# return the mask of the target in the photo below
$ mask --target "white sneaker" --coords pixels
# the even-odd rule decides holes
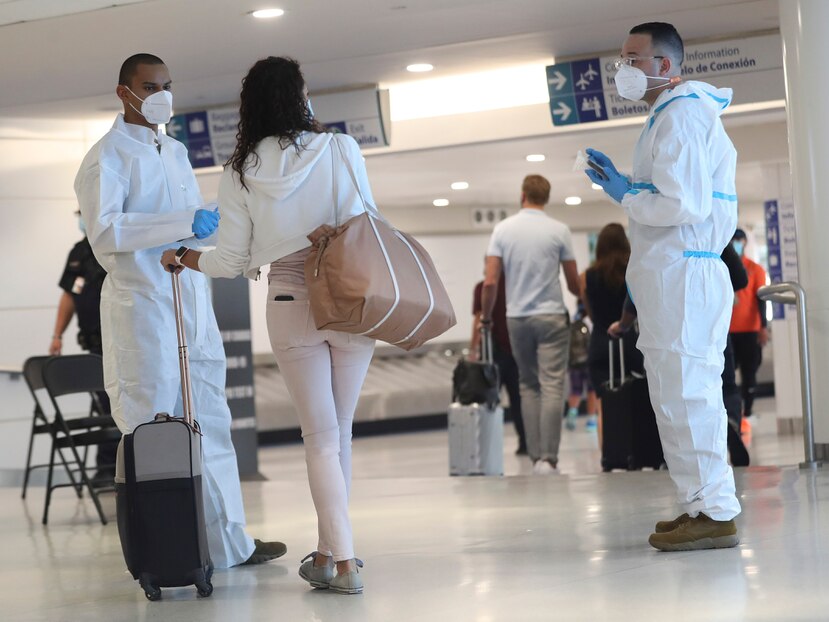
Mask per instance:
[[[539,460],[534,463],[533,469],[533,473],[537,475],[549,475],[558,473],[558,469],[551,464],[546,460]]]

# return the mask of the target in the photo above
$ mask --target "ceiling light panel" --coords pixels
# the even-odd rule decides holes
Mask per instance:
[[[254,18],[261,19],[269,19],[279,17],[284,15],[284,10],[276,8],[266,8],[252,11],[251,14]]]
[[[415,73],[420,73],[432,71],[434,69],[433,65],[426,63],[415,63],[409,65],[406,67],[407,71]]]

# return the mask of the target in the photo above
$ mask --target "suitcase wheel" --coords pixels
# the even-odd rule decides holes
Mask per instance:
[[[208,580],[196,584],[197,591],[199,596],[204,597],[208,597],[212,594],[213,590],[212,583]]]
[[[139,580],[140,585],[144,591],[146,598],[151,601],[157,601],[161,599],[161,591],[159,587],[147,581],[146,582],[143,578]]]

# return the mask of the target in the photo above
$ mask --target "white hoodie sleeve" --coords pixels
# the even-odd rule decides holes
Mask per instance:
[[[250,260],[253,225],[247,205],[248,192],[242,187],[232,168],[226,167],[221,177],[218,192],[219,213],[221,217],[218,228],[216,246],[214,250],[202,253],[198,261],[199,270],[212,277],[233,278],[244,272]]]

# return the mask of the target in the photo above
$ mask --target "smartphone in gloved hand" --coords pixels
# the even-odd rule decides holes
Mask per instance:
[[[588,158],[587,161],[587,165],[592,169],[604,180],[608,180],[609,177],[602,167],[593,160]]]

